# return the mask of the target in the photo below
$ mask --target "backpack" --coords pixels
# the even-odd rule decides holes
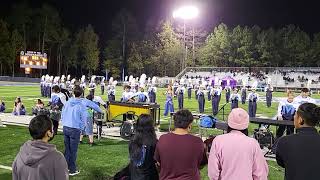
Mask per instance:
[[[295,112],[295,108],[291,105],[284,105],[286,106],[282,106],[282,108],[281,113],[284,119],[287,120],[292,120],[294,116]]]
[[[212,128],[214,127],[216,122],[217,122],[217,119],[213,117],[208,115],[205,115],[200,117],[200,121],[199,123],[200,127],[207,128]]]

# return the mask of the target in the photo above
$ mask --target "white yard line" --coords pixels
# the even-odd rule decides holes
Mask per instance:
[[[12,171],[12,167],[0,165],[0,168],[3,169],[9,170]]]

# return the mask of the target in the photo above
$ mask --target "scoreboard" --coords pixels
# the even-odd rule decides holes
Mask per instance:
[[[28,52],[21,51],[20,56],[20,68],[24,68],[27,70],[25,71],[30,71],[32,69],[47,69],[47,62],[48,64],[47,54],[45,53],[42,54],[41,52],[27,51]]]

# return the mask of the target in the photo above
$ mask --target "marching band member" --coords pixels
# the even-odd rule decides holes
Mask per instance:
[[[110,102],[115,101],[115,97],[116,91],[115,93],[115,88],[117,84],[117,81],[113,81],[112,84],[108,85],[108,92],[107,90],[108,98],[109,103]]]
[[[287,99],[279,102],[277,118],[279,120],[284,120],[293,121],[296,110],[296,106],[294,103],[294,96],[293,92],[289,91],[287,93]],[[289,135],[294,133],[294,127],[282,125],[280,125],[277,130],[276,133],[276,137],[277,139],[281,137],[284,133],[285,129],[286,130],[286,134]]]
[[[44,97],[45,95],[45,90],[44,92],[45,87],[44,89],[45,85],[45,77],[44,74],[41,78],[40,87],[41,92],[41,96]]]
[[[256,92],[255,86],[253,86],[252,88],[251,86],[251,91],[248,96],[249,105],[248,106],[249,116],[252,117],[256,117],[257,106],[257,102],[259,98],[259,96]]]
[[[54,77],[52,85],[52,87],[55,86],[59,86],[59,83],[60,77],[56,76],[57,77]]]
[[[104,95],[105,85],[105,78],[103,77],[100,83],[101,91],[101,95]]]
[[[172,89],[171,85],[168,85],[168,88],[165,94],[166,96],[165,108],[164,112],[164,116],[167,116],[169,112],[170,110],[170,112],[174,112],[173,99],[174,94]]]
[[[95,93],[96,85],[95,81],[96,77],[94,74],[91,78],[91,80],[89,84],[89,88],[91,89],[90,91],[94,96]]]
[[[179,85],[177,89],[176,90],[176,94],[178,98],[178,102],[179,110],[183,109],[184,99],[185,87],[183,85]]]
[[[191,78],[188,79],[187,89],[188,95],[188,99],[191,99],[193,84],[192,86]]]
[[[138,99],[136,100],[140,103],[149,103],[150,101],[149,97],[147,92],[144,92],[144,86],[140,86],[140,90],[137,92],[135,96],[137,96]]]
[[[5,103],[0,99],[0,113],[4,113],[5,109],[6,109]]]
[[[108,101],[110,102],[115,101],[115,87],[111,85],[108,90],[107,92],[108,96]]]
[[[221,94],[221,90],[220,87],[216,86],[215,88],[211,89],[210,96],[211,94],[212,107],[212,111],[214,116],[218,113],[219,105],[219,98]]]
[[[226,103],[229,103],[231,91],[231,88],[228,84],[225,88],[226,94]]]
[[[269,83],[267,87],[265,87],[266,97],[266,103],[267,107],[271,107],[272,99],[272,95],[273,89]]]
[[[61,92],[60,88],[58,85],[54,85],[52,88],[52,90],[51,99],[49,100],[50,110],[50,119],[52,120],[54,133],[57,134],[58,126],[59,126],[59,122],[61,118],[61,112],[63,107],[66,103],[66,96],[62,93]]]
[[[132,102],[133,93],[134,92],[130,91],[131,90],[131,86],[127,85],[124,86],[124,91],[122,95],[121,102]]]
[[[66,89],[65,80],[65,75],[62,75],[60,80],[60,84],[59,85],[60,89]]]
[[[46,93],[48,98],[51,97],[51,89],[53,85],[52,84],[53,80],[53,76],[50,76],[46,85]]]
[[[172,87],[173,87],[174,98],[175,97],[177,96],[177,90],[179,86],[179,83],[176,81],[175,81]]]
[[[247,91],[246,84],[246,80],[243,79],[242,82],[243,86],[241,90],[241,100],[242,104],[245,104],[247,97]]]
[[[155,85],[156,81],[156,77],[153,77],[152,79],[152,83],[148,89],[148,94],[150,99],[150,103],[156,103],[156,95],[157,89]]]
[[[210,85],[207,86],[207,91],[208,101],[211,101],[211,94],[210,94],[212,89],[214,88]]]
[[[295,98],[294,99],[295,105],[298,106],[304,103],[308,103],[306,102],[316,104],[316,101],[312,98],[310,96],[309,89],[307,88],[302,88],[301,93],[300,95]],[[295,108],[298,109],[298,107]]]
[[[195,81],[194,90],[195,88],[195,98],[198,99],[197,94],[197,92],[200,86],[200,80],[197,78]]]
[[[70,75],[67,76],[66,85],[66,89],[70,89],[70,87],[69,87],[71,83],[70,79]]]
[[[247,97],[247,90],[245,86],[243,88],[242,86],[241,93],[241,100],[242,104],[245,104]]]
[[[73,78],[70,82],[69,89],[68,87],[69,92],[72,92],[75,85],[75,81],[77,80]]]
[[[239,89],[235,88],[234,87],[233,92],[230,97],[231,105],[231,110],[235,108],[238,108],[238,102],[239,102],[241,98],[239,94],[238,95],[238,90]]]
[[[82,75],[81,80],[80,87],[81,87],[83,91],[83,95],[84,97],[85,87],[86,89],[85,75]]]
[[[203,86],[200,86],[198,91],[197,92],[198,101],[199,113],[204,113],[205,103],[205,86],[201,85]]]

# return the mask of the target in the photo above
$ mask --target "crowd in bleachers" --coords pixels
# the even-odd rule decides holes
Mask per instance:
[[[241,84],[242,79],[248,79],[248,81],[253,80],[258,80],[260,85],[261,83],[264,84],[269,77],[271,80],[271,85],[274,87],[296,87],[307,86],[311,86],[315,88],[320,82],[320,70],[307,70],[291,69],[283,70],[285,69],[277,70],[264,70],[266,71],[260,70],[237,70],[219,69],[211,70],[193,70],[185,73],[184,77],[194,79],[203,79],[201,78],[207,79],[213,77],[217,77],[221,79],[225,77],[229,76],[237,80]]]

